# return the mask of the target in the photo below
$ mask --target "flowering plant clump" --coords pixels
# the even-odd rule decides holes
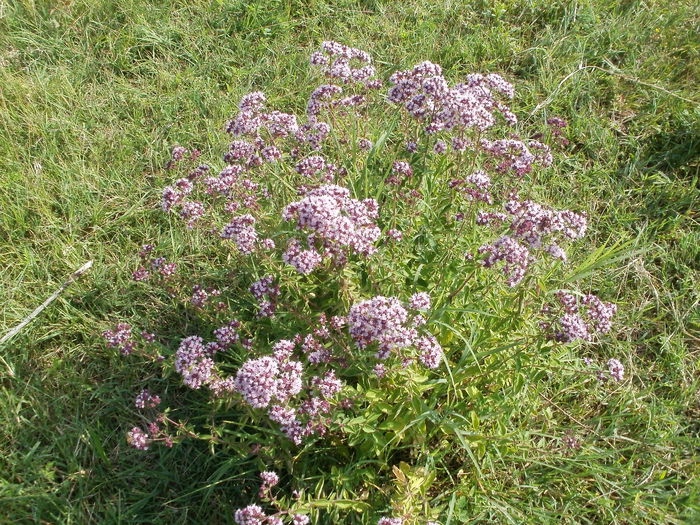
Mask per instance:
[[[299,273],[307,274],[313,271],[322,261],[324,256],[329,258],[338,265],[344,265],[350,252],[367,256],[377,252],[374,244],[382,233],[374,222],[378,215],[378,204],[373,198],[360,201],[350,198],[349,189],[334,185],[325,185],[309,191],[301,200],[287,205],[281,214],[286,221],[296,221],[296,229],[308,232],[306,239],[310,248],[302,251],[300,241],[292,239],[287,250],[283,256],[283,260],[294,267]],[[316,243],[320,245],[322,253],[315,248]]]
[[[307,525],[311,522],[308,515],[293,512],[283,508],[282,504],[275,497],[272,490],[279,482],[279,477],[277,473],[273,471],[265,471],[258,474],[262,482],[257,493],[259,498],[268,502],[268,503],[277,510],[271,514],[267,514],[258,504],[252,504],[235,511],[234,518],[235,522],[239,525],[281,525],[285,524],[294,525]]]
[[[602,355],[617,307],[587,290],[562,289],[573,284],[566,249],[577,249],[589,226],[585,210],[563,210],[537,198],[537,170],[555,169],[555,154],[545,142],[527,137],[532,130],[517,123],[515,87],[498,73],[473,73],[452,81],[440,66],[429,61],[389,75],[386,90],[368,52],[326,41],[310,60],[326,82],[310,88],[304,116],[269,109],[263,92],[250,92],[239,101],[237,114],[224,126],[230,137],[221,157],[206,164],[197,148],[173,147],[159,207],[183,223],[184,245],[192,252],[175,263],[155,255],[155,245],[143,245],[132,277],[135,283],[188,314],[175,338],[172,327],[148,327],[137,340],[131,324],[121,322],[103,334],[109,348],[157,363],[183,392],[175,397],[142,389],[134,401],[144,423],[127,431],[127,443],[141,451],[199,437],[218,447],[265,454],[290,476],[263,470],[256,502],[236,510],[234,520],[240,525],[289,523],[303,525],[325,509],[340,523],[346,511],[366,511],[376,504],[375,524],[436,524],[449,503],[448,491],[423,464],[438,450],[443,468],[461,471],[476,455],[500,457],[507,451],[500,443],[512,438],[506,425],[480,423],[480,409],[485,420],[523,398],[524,370],[537,374],[563,359],[559,347],[575,353],[583,343]],[[382,465],[375,470],[359,469],[290,496],[276,496],[307,456],[316,463],[304,463],[305,478],[314,479],[313,468],[337,470],[349,459]],[[198,389],[197,400],[216,408],[205,424],[182,404]],[[626,366],[616,357],[607,357],[607,370],[597,374],[624,382]],[[566,146],[563,120],[552,117],[550,135],[557,146]],[[394,485],[395,496],[369,496],[371,487]],[[549,377],[568,373],[563,365]],[[571,436],[571,428],[560,428],[561,436]],[[473,442],[465,444],[465,425]],[[344,501],[334,511],[332,498]],[[396,517],[387,517],[389,502]]]

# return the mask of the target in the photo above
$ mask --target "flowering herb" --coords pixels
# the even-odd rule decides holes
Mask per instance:
[[[156,255],[155,245],[145,244],[130,271],[138,286],[151,291],[160,287],[191,316],[178,339],[172,341],[144,330],[139,341],[131,324],[121,323],[103,333],[107,346],[127,355],[164,345],[156,360],[166,372],[174,369],[183,399],[197,390],[223,411],[235,406],[245,423],[268,432],[253,449],[256,454],[275,439],[287,464],[319,443],[327,449],[343,446],[343,455],[356,446],[386,459],[386,443],[405,439],[416,445],[457,433],[459,428],[445,409],[444,397],[466,395],[456,386],[479,380],[483,393],[471,386],[467,397],[487,396],[489,389],[513,389],[523,360],[521,353],[543,354],[557,344],[595,343],[610,332],[617,307],[592,294],[560,290],[545,305],[548,290],[558,289],[570,245],[583,238],[589,226],[586,212],[552,207],[535,199],[532,182],[538,171],[555,166],[552,150],[539,138],[529,137],[511,107],[516,88],[500,74],[471,73],[453,82],[437,63],[424,62],[390,75],[386,92],[368,52],[326,40],[309,60],[322,80],[310,89],[303,116],[271,109],[264,93],[256,90],[241,98],[236,115],[224,125],[230,140],[217,160],[203,164],[198,150],[175,145],[167,165],[170,182],[162,189],[160,208],[182,222],[184,234],[207,259],[204,272],[185,257],[175,263]],[[146,422],[127,431],[127,443],[140,450],[199,436],[197,431],[166,414],[178,408],[143,388],[134,405]],[[286,477],[267,469],[260,474],[259,504],[251,504],[234,512],[238,525],[310,523],[308,513],[292,511],[296,504],[275,494],[284,489]],[[378,525],[431,524],[410,490],[395,517],[379,517]],[[601,380],[625,381],[625,367],[617,358],[608,359],[606,371],[587,356],[586,367],[596,369]],[[367,124],[392,114],[399,122],[378,136]],[[550,117],[551,136],[559,140],[567,123]],[[216,426],[205,435],[213,445],[225,441]],[[494,359],[500,348],[514,349],[507,358]],[[563,443],[572,450],[579,442],[568,436]],[[533,319],[541,319],[539,336],[532,328]],[[470,424],[479,426],[475,411]]]

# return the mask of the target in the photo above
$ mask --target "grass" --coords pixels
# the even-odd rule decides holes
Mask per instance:
[[[125,437],[135,390],[146,375],[163,390],[176,397],[185,394],[151,370],[134,367],[104,347],[99,335],[118,311],[123,317],[137,316],[149,305],[128,285],[128,269],[141,242],[178,236],[156,207],[169,148],[176,143],[198,145],[205,153],[218,151],[223,143],[222,123],[233,114],[240,95],[261,88],[276,106],[299,111],[311,84],[306,58],[321,40],[333,39],[367,50],[386,68],[404,68],[426,59],[442,64],[452,77],[471,71],[499,71],[516,83],[520,119],[535,124],[554,114],[570,121],[571,148],[558,177],[541,181],[538,191],[559,205],[586,209],[592,219],[591,246],[609,246],[624,242],[633,255],[608,266],[598,276],[583,280],[620,305],[616,340],[605,353],[624,356],[631,381],[613,397],[601,392],[585,394],[563,381],[537,392],[535,377],[522,379],[541,399],[535,405],[530,392],[501,417],[519,429],[519,446],[442,474],[455,477],[459,490],[445,495],[450,522],[691,523],[700,518],[700,370],[700,227],[700,93],[700,11],[693,1],[549,2],[519,0],[495,2],[266,1],[170,2],[149,3],[138,0],[54,2],[0,0],[0,300],[0,334],[17,324],[86,260],[95,260],[95,267],[0,352],[0,519],[10,523],[231,523],[233,510],[249,502],[249,489],[261,460],[242,453],[212,455],[205,444],[193,442],[143,455],[126,447]],[[553,431],[563,425],[577,428],[593,442],[574,457],[540,454],[553,444]],[[504,405],[498,397],[471,392],[462,406],[493,420]],[[350,463],[332,472],[336,484],[359,467]],[[463,437],[455,430],[446,442],[458,444]]]

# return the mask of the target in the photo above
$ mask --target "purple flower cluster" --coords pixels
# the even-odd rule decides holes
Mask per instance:
[[[442,348],[435,337],[431,335],[418,337],[414,342],[414,345],[419,352],[419,361],[427,368],[434,369],[438,368],[442,360],[443,356]]]
[[[418,292],[410,297],[409,304],[412,309],[422,311],[426,311],[430,309],[431,305],[431,300],[429,294],[425,292]]]
[[[387,230],[386,234],[388,238],[394,241],[399,242],[403,239],[403,235],[401,231],[396,229],[389,229],[391,230]]]
[[[482,261],[483,266],[488,268],[492,267],[498,263],[503,262],[501,269],[503,273],[507,276],[507,283],[511,286],[515,286],[524,278],[527,268],[533,259],[526,247],[513,238],[507,235],[501,237],[492,243],[483,245],[477,250],[481,255],[486,254],[486,256]]]
[[[274,277],[269,274],[250,286],[249,290],[259,302],[258,307],[258,317],[273,317],[276,310],[276,305],[275,301],[280,294],[280,290],[279,286],[274,284]]]
[[[406,180],[413,176],[413,171],[411,166],[408,162],[404,161],[395,161],[392,166],[391,174],[386,180],[387,184],[398,186],[402,184]]]
[[[204,205],[200,202],[194,201],[186,201],[181,204],[180,209],[180,217],[187,222],[187,227],[191,229],[194,225],[196,221],[203,217],[205,213],[205,209]]]
[[[488,191],[491,185],[491,178],[483,171],[479,170],[463,179],[454,179],[450,181],[449,186],[456,189],[466,196],[467,200],[475,200],[484,202],[488,204],[492,204],[493,200],[492,195]]]
[[[128,355],[132,353],[135,348],[136,344],[132,339],[132,327],[126,323],[118,323],[114,330],[105,330],[102,334],[110,348],[118,348],[123,355]]]
[[[238,525],[262,525],[266,522],[267,514],[264,513],[261,507],[253,504],[241,509],[236,510],[234,517],[235,520]]]
[[[431,368],[437,368],[442,358],[442,349],[437,341],[433,336],[420,334],[417,327],[425,323],[421,316],[410,316],[408,311],[397,298],[391,297],[377,296],[371,299],[357,303],[351,307],[348,316],[349,333],[358,348],[363,349],[370,345],[376,345],[378,349],[376,357],[382,360],[387,359],[394,351],[404,360],[411,360],[402,350],[414,346],[419,352],[419,359],[424,366]],[[412,303],[422,307],[429,307],[430,299],[422,294],[415,294],[412,299]]]
[[[376,70],[371,64],[372,60],[369,54],[361,50],[347,46],[337,42],[326,41],[321,44],[321,50],[313,53],[310,60],[311,64],[320,68],[327,77],[347,84],[354,83],[363,83],[374,88],[375,84],[369,82],[376,74]],[[359,67],[353,67],[356,62]]]
[[[145,281],[149,279],[154,275],[159,276],[163,279],[167,279],[173,276],[176,272],[177,267],[175,263],[168,263],[164,257],[153,257],[154,246],[150,244],[142,246],[139,255],[142,265],[137,270],[133,272],[132,276],[135,281]]]
[[[424,124],[426,133],[436,133],[442,131],[458,131],[461,135],[465,130],[476,129],[483,132],[496,124],[495,113],[500,113],[509,124],[515,124],[517,119],[507,106],[498,100],[496,94],[510,98],[514,95],[513,87],[500,76],[496,74],[485,75],[473,74],[467,76],[466,82],[450,87],[447,81],[442,74],[442,67],[429,61],[417,65],[411,70],[397,71],[389,79],[393,85],[388,92],[388,99],[395,104],[402,104],[411,116]],[[447,150],[445,146],[440,146],[436,152],[441,153]]]
[[[247,136],[257,138],[264,128],[271,137],[285,137],[295,134],[299,128],[295,115],[283,113],[277,111],[265,112],[266,96],[261,92],[251,92],[243,97],[239,104],[239,113],[236,118],[226,123],[226,131],[234,136]],[[246,156],[239,156],[239,160],[243,160]]]
[[[164,414],[160,414],[156,419],[148,423],[145,430],[139,427],[134,427],[126,433],[127,443],[134,448],[141,450],[148,450],[151,444],[155,442],[163,442],[165,446],[172,447],[174,443],[173,437],[167,433],[167,427],[160,427],[163,422],[166,426],[169,421]]]
[[[381,87],[381,81],[375,78],[376,71],[371,64],[371,58],[366,52],[335,42],[328,41],[322,43],[320,51],[314,52],[311,56],[311,64],[320,68],[326,77],[343,85],[355,92],[342,96],[344,91],[341,86],[333,84],[325,84],[316,88],[309,97],[306,112],[308,123],[301,126],[295,136],[299,143],[308,145],[313,149],[320,149],[322,143],[331,131],[331,125],[318,119],[325,108],[332,110],[336,121],[339,116],[348,114],[350,109],[364,105],[367,100],[365,94],[368,90]],[[359,146],[364,149],[370,149],[366,141]]]
[[[283,256],[284,262],[294,267],[300,274],[307,275],[314,271],[323,261],[322,255],[314,248],[304,249],[298,239],[293,239],[289,241],[287,249]]]
[[[279,509],[277,513],[270,515],[266,514],[261,507],[255,504],[251,504],[244,508],[236,510],[234,517],[235,522],[239,525],[284,525],[283,516],[291,518],[290,525],[308,525],[310,521],[308,516],[300,514],[293,514],[289,511],[280,508],[279,502],[273,499],[271,503]],[[269,498],[269,490],[272,486],[276,485],[279,479],[274,472],[264,472],[260,474],[263,480],[263,484],[260,488],[259,498],[264,499]],[[269,479],[276,481],[273,483],[269,483],[264,475],[273,476]]]
[[[327,399],[332,398],[342,390],[343,386],[343,382],[335,376],[335,372],[331,370],[322,377],[313,377],[311,384],[318,389],[322,397]]]
[[[566,210],[560,211],[551,209],[529,200],[521,201],[514,197],[505,204],[505,209],[510,216],[496,212],[480,212],[477,218],[477,224],[486,225],[510,221],[508,234],[501,237],[493,243],[481,245],[479,253],[488,255],[481,263],[488,268],[503,260],[502,272],[508,277],[507,281],[510,286],[514,286],[522,280],[528,267],[535,260],[531,250],[541,250],[558,259],[566,261],[566,254],[559,244],[562,240],[575,240],[584,236],[587,228],[587,220],[585,215]]]
[[[275,486],[279,483],[279,478],[278,474],[272,471],[264,471],[259,474],[262,481],[260,486],[258,496],[262,499],[270,496],[270,489]]]
[[[274,345],[272,355],[248,360],[242,365],[237,374],[233,386],[234,390],[242,395],[247,404],[256,409],[267,408],[269,418],[280,425],[281,430],[296,444],[301,444],[303,438],[314,435],[323,435],[329,422],[328,417],[332,408],[330,401],[339,394],[343,387],[343,383],[332,370],[310,378],[304,387],[303,368],[302,363],[291,358],[297,344],[304,340],[302,348],[311,364],[329,362],[329,359],[321,360],[313,360],[313,354],[327,352],[310,333],[305,339],[299,336],[293,340],[281,340]],[[316,331],[319,337],[329,335],[323,325]]]
[[[214,330],[214,335],[221,349],[225,349],[229,348],[240,341],[240,336],[237,329],[240,327],[240,321],[234,320],[227,324]]]
[[[553,160],[549,147],[537,141],[531,141],[527,144],[517,139],[504,139],[491,141],[487,139],[482,139],[479,144],[481,151],[486,153],[499,160],[499,163],[496,167],[496,171],[500,173],[511,173],[519,178],[523,177],[525,174],[530,173],[535,165],[539,165],[543,167],[547,167],[551,165]],[[534,154],[531,150],[535,150]]]
[[[240,254],[252,254],[256,249],[256,245],[259,239],[259,236],[255,228],[256,219],[251,214],[245,214],[232,219],[230,223],[226,225],[221,233],[220,238],[232,240],[236,245]]]
[[[608,373],[607,376],[603,369],[589,357],[583,358],[584,364],[588,367],[598,367],[599,369],[596,375],[597,379],[602,382],[606,382],[609,378],[609,377],[618,382],[624,381],[625,368],[622,362],[615,358],[609,359],[606,364]]]
[[[551,332],[553,339],[560,342],[571,342],[577,340],[592,341],[596,333],[605,334],[611,329],[613,317],[618,309],[614,303],[604,302],[594,295],[589,294],[578,300],[576,296],[568,292],[560,291],[556,295],[563,314],[552,321],[544,323],[543,327]]]
[[[308,123],[304,124],[295,135],[295,137],[299,143],[308,145],[311,149],[316,150],[320,149],[323,142],[329,135],[331,131],[331,126],[327,123],[318,120],[318,116],[325,107],[333,106],[335,101],[325,100],[333,95],[337,91],[327,88],[337,88],[338,92],[342,92],[342,88],[335,86],[321,86],[312,93],[307,104],[307,113]]]
[[[390,518],[384,517],[379,519],[379,520],[376,525],[403,525],[404,523],[404,519],[400,517],[396,518]]]
[[[587,227],[587,220],[585,214],[580,214],[567,210],[559,211],[551,209],[529,200],[521,201],[516,199],[512,199],[505,204],[506,211],[512,216],[510,225],[511,235],[522,241],[532,248],[543,248],[550,250],[557,247],[558,242],[565,239],[574,240],[582,238],[585,234]]]
[[[547,123],[550,127],[551,132],[552,136],[561,146],[565,146],[569,144],[569,140],[564,136],[564,129],[568,127],[568,123],[563,119],[559,117],[554,116],[547,119]]]
[[[302,199],[286,206],[282,213],[284,220],[296,222],[296,228],[307,233],[308,250],[304,250],[298,240],[292,240],[284,257],[285,262],[294,266],[300,273],[307,274],[314,270],[322,261],[324,257],[331,257],[336,264],[343,264],[349,252],[369,256],[377,250],[374,244],[382,233],[374,222],[378,215],[378,203],[373,199],[357,200],[350,198],[349,189],[334,185],[327,185],[308,191]]]
[[[147,389],[143,389],[138,395],[135,400],[135,405],[137,408],[142,410],[146,408],[154,408],[159,405],[161,401],[160,397],[156,395],[152,395]]]
[[[133,447],[139,450],[148,450],[151,440],[148,434],[138,427],[133,427],[127,434],[127,442]]]
[[[245,165],[231,164],[222,169],[218,175],[206,177],[203,181],[204,190],[206,194],[214,196],[220,195],[225,198],[224,210],[228,213],[235,213],[245,209],[253,210],[258,207],[260,199],[268,197],[269,193],[267,189],[259,183],[254,181],[251,174],[247,171],[254,167],[249,163]],[[230,157],[231,152],[236,150],[230,150],[225,157],[228,162],[237,162]],[[235,141],[231,144],[249,144],[242,141]],[[271,152],[265,147],[266,155]]]
[[[625,369],[623,364],[618,360],[612,357],[607,363],[610,375],[615,380],[619,382],[623,380],[624,374]]]
[[[171,155],[171,160],[174,162],[181,161],[188,152],[188,150],[181,146],[177,145],[172,148]]]
[[[208,165],[200,165],[185,178],[178,179],[174,185],[165,187],[162,193],[162,199],[161,204],[164,211],[168,212],[178,208],[180,217],[187,222],[187,227],[192,228],[196,222],[205,215],[206,209],[202,202],[191,200],[186,200],[189,195],[193,192],[194,186],[194,181],[210,169]]]
[[[276,472],[269,471],[265,471],[260,473],[260,478],[262,479],[264,486],[271,487],[276,486],[279,482],[279,477]]]
[[[146,281],[150,277],[150,273],[147,269],[143,267],[140,267],[132,273],[132,277],[135,281],[139,282],[142,281]]]
[[[239,370],[236,375],[236,379],[234,385],[235,390],[241,394],[249,405],[255,408],[263,408],[267,406],[272,398],[277,377],[279,370],[279,364],[273,357],[263,357],[261,358],[247,361]]]
[[[303,159],[296,164],[295,169],[297,172],[307,178],[316,178],[327,183],[332,182],[337,168],[334,164],[327,163],[323,157],[315,155]]]
[[[351,337],[359,348],[364,348],[373,343],[377,344],[382,351],[397,348],[402,348],[410,346],[417,335],[416,331],[407,326],[409,318],[408,312],[398,299],[391,297],[377,296],[369,300],[363,301],[352,306],[348,315],[348,324]]]
[[[151,343],[155,342],[155,335],[144,330],[138,334],[142,338],[141,345],[138,346],[133,334],[131,325],[124,323],[118,323],[114,330],[105,330],[102,335],[109,348],[118,348],[122,355],[129,355],[138,349],[145,351]],[[162,356],[158,356],[157,361],[162,360]],[[146,353],[151,358],[156,356]]]
[[[221,295],[221,291],[217,289],[211,288],[206,289],[200,285],[195,285],[190,299],[190,303],[196,308],[201,309],[205,307],[209,300],[213,297],[217,297]]]
[[[202,338],[198,336],[191,336],[182,340],[176,353],[175,358],[175,370],[182,375],[184,384],[193,389],[197,389],[212,382],[216,377],[212,357],[219,346],[210,345],[205,345]]]

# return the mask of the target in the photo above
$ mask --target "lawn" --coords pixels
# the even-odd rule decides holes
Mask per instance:
[[[542,175],[533,191],[558,205],[589,213],[588,251],[600,249],[600,267],[581,281],[620,308],[611,338],[596,351],[600,358],[617,357],[626,364],[626,380],[614,389],[572,388],[573,375],[554,378],[539,390],[540,377],[527,376],[511,400],[467,389],[454,409],[485,431],[508,427],[509,447],[479,448],[459,466],[438,451],[419,465],[438,473],[428,497],[441,511],[439,523],[692,523],[700,521],[700,92],[700,8],[693,0],[661,1],[355,1],[292,0],[155,2],[95,0],[53,2],[0,0],[0,336],[19,323],[88,259],[95,265],[0,351],[0,523],[233,523],[233,511],[255,500],[257,474],[266,460],[239,447],[219,449],[204,440],[185,440],[171,449],[132,450],[124,438],[134,418],[133,398],[145,382],[166,392],[171,400],[192,399],[203,406],[205,394],[189,392],[149,363],[125,358],[106,346],[100,334],[119,320],[165,319],[173,336],[196,321],[171,310],[163,297],[144,293],[130,280],[141,244],[167,245],[196,269],[202,258],[182,253],[189,236],[159,209],[161,189],[171,181],[164,167],[174,144],[193,145],[214,159],[227,142],[222,128],[245,93],[262,89],[273,107],[301,113],[314,81],[307,57],[323,40],[335,40],[368,51],[383,70],[407,69],[426,59],[440,64],[452,79],[471,72],[498,72],[516,85],[516,115],[524,125],[537,126],[553,115],[568,120],[567,139],[556,175]],[[342,464],[314,465],[313,455],[285,468],[284,483],[299,479],[312,497],[344,500],[312,514],[317,523],[373,523],[401,498],[401,478],[390,466],[359,464],[360,452]],[[352,488],[359,471],[383,471],[384,507],[355,512],[349,501],[368,500]],[[560,445],[564,429],[575,433],[582,447],[564,451]],[[184,416],[200,423],[215,415],[183,412]],[[575,349],[557,358],[571,364],[578,355]],[[378,455],[391,464],[409,456]],[[578,264],[587,253],[580,249],[572,259]],[[415,465],[410,475],[426,477]]]

